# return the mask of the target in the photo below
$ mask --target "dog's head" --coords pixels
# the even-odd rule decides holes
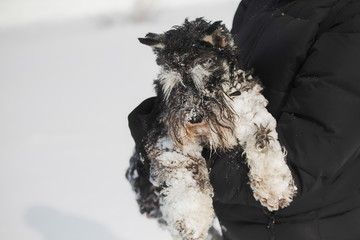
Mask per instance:
[[[240,92],[234,91],[233,70],[236,63],[236,54],[232,36],[226,28],[220,21],[211,23],[199,18],[193,21],[186,20],[183,25],[174,27],[170,30],[162,34],[149,33],[143,38],[139,38],[139,42],[152,47],[157,56],[157,62],[161,69],[159,76],[154,82],[157,94],[162,101],[162,112],[161,119],[168,128],[169,134],[175,143],[179,145],[185,144],[188,140],[195,139],[204,143],[209,143],[210,147],[221,148],[227,147],[227,136],[232,133],[234,118],[234,112],[229,103],[231,96]]]

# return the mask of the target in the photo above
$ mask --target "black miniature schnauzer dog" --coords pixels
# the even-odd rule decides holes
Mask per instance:
[[[157,106],[158,116],[147,135],[136,149],[144,149],[144,151],[135,151],[130,161],[127,177],[136,193],[141,212],[155,218],[170,231],[174,239],[191,240],[199,240],[208,239],[208,232],[214,220],[214,213],[212,203],[213,189],[210,183],[208,169],[202,152],[205,147],[213,151],[220,150],[224,151],[242,147],[249,170],[248,174],[255,199],[271,211],[289,206],[297,190],[290,170],[286,163],[286,152],[280,144],[276,130],[276,121],[266,108],[268,102],[261,93],[262,87],[258,79],[252,77],[250,73],[241,69],[236,57],[238,53],[231,35],[220,20],[212,23],[199,18],[193,21],[186,20],[182,26],[176,26],[162,34],[149,33],[143,38],[139,38],[141,43],[151,46],[157,57],[157,64],[162,68],[154,83],[158,101]]]

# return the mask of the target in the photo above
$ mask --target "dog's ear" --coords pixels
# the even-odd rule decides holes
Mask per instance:
[[[144,37],[146,38],[139,38],[137,39],[141,42],[140,43],[150,46],[154,48],[161,49],[165,47],[165,46],[161,41],[161,35],[153,33],[149,33]]]
[[[209,26],[209,28],[205,31],[205,35],[202,40],[206,42],[209,42],[212,46],[217,47],[225,48],[227,44],[226,40],[226,36],[223,30],[224,30],[224,26],[221,23],[221,21],[217,21],[213,23]]]

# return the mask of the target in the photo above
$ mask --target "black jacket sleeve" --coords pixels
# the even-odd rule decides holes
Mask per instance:
[[[156,106],[156,97],[152,97],[145,100],[130,113],[128,117],[129,129],[130,127],[131,134],[135,142],[136,147],[142,146],[141,145],[141,143],[146,135],[150,130],[152,121],[154,121],[156,117],[155,104]]]
[[[301,185],[303,194],[314,189],[314,181],[321,179],[325,181],[333,181],[343,173],[344,167],[352,162],[360,147],[360,64],[360,14],[354,14],[354,9],[360,10],[360,3],[347,4],[337,15],[330,28],[319,36],[310,49],[306,59],[295,78],[284,106],[278,124],[278,129],[281,142],[288,148],[288,159],[295,166],[302,181]],[[312,177],[313,181],[303,181]]]
[[[298,204],[298,199],[304,198],[307,203],[299,207],[297,211],[309,209],[308,202],[313,201],[313,208],[356,194],[359,190],[360,184],[354,170],[359,171],[360,133],[360,30],[360,1],[323,1],[319,2],[297,1],[252,1],[243,0],[240,5],[234,19],[232,32],[236,37],[240,52],[240,58],[246,67],[254,68],[254,72],[262,80],[265,87],[264,94],[269,101],[268,109],[278,120],[278,131],[281,144],[285,146],[288,152],[287,160],[295,176],[299,190],[298,196],[294,204]],[[323,26],[322,22],[326,22],[326,29]]]

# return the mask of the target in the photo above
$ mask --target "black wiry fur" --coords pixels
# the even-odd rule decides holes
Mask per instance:
[[[168,127],[169,134],[178,144],[182,144],[182,140],[184,136],[179,135],[179,129],[183,128],[187,115],[190,110],[195,108],[194,114],[199,116],[206,117],[206,121],[209,125],[219,136],[219,140],[226,139],[222,136],[224,128],[229,130],[233,129],[233,111],[226,103],[226,94],[221,87],[223,79],[224,70],[221,66],[221,62],[225,60],[229,62],[230,71],[234,70],[234,66],[238,64],[236,60],[236,52],[234,46],[228,45],[222,48],[219,44],[221,37],[226,42],[232,41],[230,34],[220,21],[210,24],[201,18],[191,22],[186,20],[184,24],[180,26],[176,26],[171,30],[159,35],[152,33],[148,34],[145,39],[140,39],[141,43],[150,44],[146,41],[149,39],[156,39],[155,44],[162,44],[166,47],[162,48],[153,47],[157,57],[156,62],[165,70],[170,70],[180,72],[182,79],[182,86],[179,84],[171,93],[171,99],[166,99],[162,90],[162,85],[160,79],[156,79],[154,82],[157,95],[161,101],[159,107],[164,114],[161,118],[160,122],[165,122],[167,126],[157,126],[156,128]],[[205,94],[197,90],[189,73],[189,69],[197,64],[210,65],[209,69],[212,73],[207,83],[206,88],[210,94]],[[208,42],[203,40],[203,37],[212,33],[217,29],[221,29],[221,36],[215,36],[215,46]],[[154,45],[153,40],[151,41],[150,45]],[[254,78],[253,82],[258,82]]]
[[[126,173],[126,177],[131,184],[133,189],[136,194],[136,199],[140,208],[141,215],[145,213],[148,217],[161,219],[162,214],[159,208],[159,201],[160,189],[151,184],[149,175],[150,163],[144,160],[139,153],[135,153],[130,160],[130,166]]]
[[[158,113],[156,118],[142,142],[137,144],[136,152],[130,161],[127,177],[136,193],[141,212],[156,218],[169,229],[176,240],[205,240],[214,216],[211,198],[213,194],[205,158],[200,154],[204,147],[213,150],[228,150],[241,145],[241,147],[254,146],[248,153],[260,154],[270,149],[283,168],[285,175],[278,176],[257,171],[252,172],[251,165],[249,175],[255,198],[271,210],[277,209],[288,205],[297,189],[291,179],[291,173],[284,162],[282,150],[274,134],[275,129],[274,120],[265,108],[267,101],[260,93],[262,87],[258,80],[252,77],[250,72],[242,71],[236,57],[238,53],[231,35],[220,21],[212,23],[199,18],[193,21],[186,20],[182,26],[176,26],[162,34],[150,33],[138,40],[142,43],[151,46],[157,56],[156,60],[162,71],[154,82],[157,99],[154,111]],[[272,179],[280,179],[289,184],[289,189],[273,190],[269,185]],[[245,117],[237,115],[246,104],[251,109],[244,112]],[[268,161],[265,156],[260,161]],[[232,105],[236,99],[238,105]],[[251,159],[251,164],[258,159]],[[264,164],[255,165],[259,168]],[[248,141],[254,143],[246,145]]]
[[[224,130],[233,131],[233,111],[226,103],[231,96],[220,87],[225,73],[222,62],[227,61],[230,65],[228,70],[233,71],[236,64],[237,66],[235,48],[231,45],[232,39],[229,32],[220,21],[211,23],[200,18],[190,22],[186,19],[183,25],[174,27],[170,30],[162,34],[148,33],[145,38],[139,38],[140,42],[152,47],[157,56],[157,64],[161,66],[164,71],[174,71],[179,72],[183,81],[171,90],[171,98],[167,98],[164,94],[161,76],[154,81],[155,89],[158,99],[156,106],[160,112],[158,120],[153,123],[152,130],[143,142],[142,148],[147,149],[161,137],[168,134],[176,144],[182,145],[185,137],[179,134],[182,128],[187,135],[184,125],[190,118],[206,121],[210,129],[218,134],[220,142],[227,140],[222,135]],[[146,213],[148,216],[158,218],[161,223],[166,224],[162,218],[161,211],[158,211],[161,188],[154,187],[149,180],[149,168],[144,166],[145,156],[141,160],[139,154],[135,153],[130,162],[130,167],[127,172],[127,177],[137,195],[137,199],[141,213]],[[209,77],[206,84],[207,93],[201,92],[194,83],[189,71],[199,63],[213,73]],[[203,172],[199,170],[199,164],[195,158],[192,164],[188,164],[185,168],[192,173],[200,188],[204,187],[206,177],[202,176]],[[212,35],[211,42],[204,41],[203,37]],[[184,225],[179,222],[177,226],[179,229]],[[239,95],[240,91],[233,91],[234,95]],[[211,230],[214,236],[217,231]],[[134,173],[139,175],[134,179]],[[226,144],[221,142],[220,147]],[[229,75],[235,75],[232,71]]]

